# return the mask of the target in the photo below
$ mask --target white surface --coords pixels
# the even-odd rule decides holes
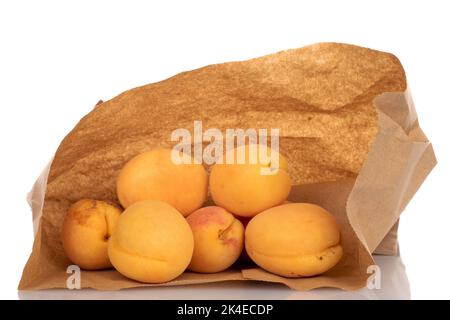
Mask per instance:
[[[203,299],[210,300],[221,299],[225,300],[232,299],[278,299],[301,300],[351,299],[356,300],[391,299],[410,299],[410,290],[408,280],[403,263],[399,257],[376,256],[376,262],[381,271],[381,281],[379,289],[370,289],[366,288],[356,291],[345,291],[333,288],[324,288],[303,292],[292,290],[283,285],[257,282],[241,281],[171,287],[136,288],[117,291],[99,291],[90,289],[68,290],[57,289],[37,291],[18,291],[18,298],[31,300],[36,299],[115,299],[171,299],[178,300]]]
[[[281,50],[323,41],[348,42],[394,53],[400,58],[406,71],[422,127],[433,143],[440,163],[408,206],[401,219],[400,236],[402,255],[410,281],[412,298],[449,298],[447,270],[450,262],[448,252],[450,219],[448,202],[449,158],[448,141],[449,122],[448,75],[450,71],[448,39],[449,24],[447,1],[378,1],[373,3],[358,1],[271,2],[259,1],[224,1],[220,4],[210,1],[162,1],[158,3],[147,1],[0,1],[0,135],[2,151],[0,193],[2,202],[0,232],[1,260],[0,271],[0,298],[18,298],[16,287],[31,249],[32,239],[31,213],[25,201],[26,194],[62,139],[81,117],[88,112],[99,99],[109,99],[127,89],[163,79],[179,72],[218,62],[246,59]],[[259,290],[249,288],[256,298],[285,297],[275,287]],[[197,293],[201,298],[205,289],[172,288],[169,294]],[[169,289],[163,289],[161,295],[166,295]]]

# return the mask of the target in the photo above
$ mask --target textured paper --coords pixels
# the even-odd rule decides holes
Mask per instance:
[[[237,265],[228,271],[209,275],[186,272],[175,280],[161,285],[174,285],[235,280],[253,280],[283,283],[294,289],[305,290],[320,287],[336,287],[351,290],[366,285],[367,267],[373,264],[372,253],[396,254],[396,232],[400,214],[436,163],[432,147],[419,127],[402,66],[396,57],[390,54],[346,44],[323,43],[240,62],[218,64],[179,74],[166,80],[127,91],[108,101],[100,103],[78,123],[62,142],[47,172],[43,173],[30,194],[34,223],[37,228],[33,251],[25,267],[19,289],[36,289],[65,287],[68,275],[66,269],[70,262],[65,256],[60,239],[61,224],[69,206],[83,197],[118,202],[115,192],[115,182],[118,172],[125,162],[137,154],[154,148],[172,146],[169,133],[178,128],[193,130],[193,120],[201,120],[204,128],[280,128],[280,151],[287,159],[294,186],[288,200],[313,202],[323,206],[335,215],[342,230],[344,257],[336,267],[322,275],[308,278],[288,279],[264,271],[254,266]],[[81,286],[109,290],[149,285],[129,280],[112,270],[104,271],[81,271]]]

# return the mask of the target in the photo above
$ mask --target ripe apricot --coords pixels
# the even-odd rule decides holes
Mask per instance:
[[[328,211],[317,205],[306,203],[291,203],[275,207],[262,212],[256,216],[248,223],[245,234],[245,244],[247,253],[254,262],[262,268],[270,272],[287,277],[314,276],[325,272],[336,265],[343,255],[343,250],[340,244],[340,233],[336,220]]]
[[[188,266],[192,257],[194,245],[193,235],[190,227],[181,213],[167,203],[153,200],[146,200],[135,203],[127,208],[119,218],[115,231],[109,240],[108,252],[112,265],[122,274],[127,277],[145,283],[161,283],[169,281],[179,276]]]
[[[120,202],[125,209],[136,202],[144,200],[157,200],[165,202],[173,206],[185,216],[201,207],[207,196],[207,187],[208,179],[206,171],[201,164],[194,164],[190,157],[183,155],[181,157],[188,161],[178,164],[173,162],[171,149],[156,149],[138,155],[127,162],[120,172],[117,181],[117,194]]]
[[[192,271],[206,273],[212,273],[222,271],[231,266],[239,257],[242,251],[244,244],[244,228],[241,222],[230,213],[221,207],[213,206],[209,206],[197,210],[188,216],[186,219],[191,227],[194,237],[194,253],[188,269]]]
[[[278,166],[271,174],[267,174],[264,170],[270,170],[271,163],[265,163],[260,155],[260,145],[256,145],[255,151],[257,155],[253,164],[249,153],[252,149],[248,145],[244,145],[232,150],[227,153],[222,160],[223,163],[217,163],[212,167],[210,177],[210,190],[213,201],[218,205],[237,215],[247,217],[251,217],[268,208],[279,205],[285,201],[289,194],[291,187],[291,181],[287,171],[287,163],[283,156],[267,147],[267,152],[270,158],[277,157],[278,161]],[[240,164],[237,157],[240,152],[245,152],[245,160]],[[232,158],[233,153],[236,160],[231,163],[226,162],[227,157]]]
[[[89,270],[103,269],[112,267],[107,252],[107,244],[121,213],[120,209],[108,203],[101,201],[89,199],[82,199],[73,204],[68,211],[64,219],[61,235],[63,247],[69,259],[81,268]]]

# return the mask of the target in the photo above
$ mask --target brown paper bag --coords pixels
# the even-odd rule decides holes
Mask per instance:
[[[323,43],[240,62],[218,64],[179,74],[166,80],[127,91],[109,101],[99,104],[68,134],[59,147],[51,164],[38,180],[30,195],[36,235],[32,253],[23,273],[19,289],[39,289],[65,287],[67,278],[66,267],[71,264],[64,254],[60,239],[60,228],[68,206],[82,198],[93,198],[118,203],[115,191],[115,179],[123,164],[136,154],[158,147],[171,147],[170,134],[176,128],[192,129],[194,120],[201,120],[204,128],[280,128],[280,152],[287,158],[294,185],[289,201],[318,203],[336,216],[341,228],[344,257],[338,265],[323,275],[308,278],[288,279],[264,271],[254,266],[236,266],[227,271],[214,274],[200,274],[187,272],[163,286],[234,280],[254,280],[283,283],[294,289],[305,290],[324,286],[355,290],[366,284],[367,268],[374,263],[371,253],[396,254],[396,232],[400,214],[425,178],[436,163],[432,147],[418,125],[416,113],[406,86],[406,78],[400,62],[391,54],[345,44]],[[129,280],[113,270],[100,271],[81,271],[81,287],[109,290],[149,285]]]

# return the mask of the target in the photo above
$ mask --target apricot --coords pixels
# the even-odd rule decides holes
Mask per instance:
[[[189,215],[186,219],[191,227],[194,237],[194,252],[188,269],[192,271],[204,273],[211,273],[223,271],[232,265],[239,257],[244,246],[244,228],[241,222],[230,213],[224,209],[216,206],[209,206],[198,210]]]
[[[267,147],[267,153],[270,158],[277,157],[278,161],[278,167],[270,174],[264,173],[264,169],[270,169],[272,164],[264,161],[259,151],[262,146],[258,145],[253,149],[256,156],[253,162],[249,155],[250,148],[248,144],[231,150],[220,159],[221,163],[217,163],[212,167],[210,177],[210,190],[213,201],[218,205],[237,215],[247,217],[251,217],[266,209],[279,205],[285,201],[289,194],[291,187],[291,181],[287,171],[287,162],[283,156]],[[245,160],[240,163],[237,161],[239,152],[245,152]],[[235,161],[228,164],[226,159],[233,159],[233,152]]]
[[[245,244],[248,255],[260,267],[270,272],[286,277],[314,276],[325,272],[335,266],[343,256],[343,250],[340,244],[340,233],[336,220],[328,211],[317,205],[305,203],[289,203],[269,209],[259,214],[252,219],[247,226],[245,234]]]
[[[194,238],[190,227],[181,213],[167,203],[153,200],[137,202],[127,208],[119,218],[116,228],[108,243],[108,253],[112,264],[119,273],[131,279],[146,283],[161,283],[169,281],[179,276],[188,266],[192,257],[194,245]]]
[[[117,181],[117,194],[120,202],[125,209],[136,202],[144,200],[157,200],[166,202],[174,207],[185,216],[201,207],[207,196],[207,188],[208,179],[206,171],[201,164],[194,164],[192,159],[184,154],[180,155],[185,161],[179,164],[174,163],[171,158],[172,154],[172,149],[157,149],[140,154],[128,161],[119,173]]]
[[[61,236],[63,247],[68,258],[74,263],[80,267],[87,270],[93,270],[111,268],[112,266],[108,257],[107,250],[107,246],[108,240],[114,229],[121,213],[121,210],[115,206],[102,201],[87,199],[82,199],[73,204],[69,209],[64,219],[62,229]]]

